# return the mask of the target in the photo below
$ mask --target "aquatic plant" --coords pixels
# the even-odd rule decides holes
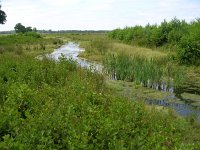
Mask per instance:
[[[137,84],[141,84],[141,83],[145,86],[150,87],[155,85],[157,87],[163,84],[167,84],[167,86],[179,86],[183,83],[184,75],[184,70],[179,67],[178,67],[167,61],[167,58],[151,58],[149,59],[144,57],[138,56],[132,56],[132,57],[122,53],[120,54],[110,54],[106,56],[104,60],[105,72],[109,74],[118,80],[122,80],[133,81]]]

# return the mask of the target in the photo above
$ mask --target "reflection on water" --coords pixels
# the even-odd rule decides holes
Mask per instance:
[[[170,102],[167,100],[157,100],[147,99],[146,98],[145,103],[152,105],[155,105],[162,106],[174,109],[178,114],[185,117],[193,115],[196,115],[197,118],[200,122],[200,111],[191,106],[187,104],[181,103]]]
[[[200,107],[198,106],[193,106],[192,104],[194,101],[192,97],[186,98],[181,95],[186,91],[180,88],[168,87],[166,85],[166,88],[160,88],[150,87],[156,90],[164,91],[169,93],[170,94],[162,99],[147,99],[146,98],[145,103],[152,105],[156,105],[166,107],[173,109],[180,115],[185,117],[195,115],[200,122]],[[158,85],[161,87],[162,87],[162,85]],[[200,99],[198,99],[199,100],[200,102]]]

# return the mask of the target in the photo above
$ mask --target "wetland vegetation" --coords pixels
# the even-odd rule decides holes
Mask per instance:
[[[70,34],[40,34],[32,32],[0,36],[0,149],[142,149],[200,149],[200,125],[194,115],[187,118],[180,117],[171,109],[147,105],[143,101],[148,97],[161,98],[168,95],[167,92],[147,88],[154,86],[159,89],[172,87],[178,90],[183,89],[187,89],[189,83],[197,87],[197,91],[192,95],[186,91],[180,95],[186,99],[194,98],[197,105],[200,100],[198,94],[198,89],[200,81],[199,76],[200,72],[199,65],[199,40],[196,34],[199,33],[199,19],[189,24],[175,19],[170,22],[164,21],[160,26],[154,25],[148,25],[144,27],[139,26],[122,29],[117,29],[107,34],[103,33],[94,34],[96,33],[86,34],[82,33]],[[99,62],[104,65],[106,74],[100,74],[97,72],[82,68],[73,59],[68,59],[63,56],[57,61],[50,59],[37,60],[36,56],[49,53],[67,41],[72,41],[79,42],[81,47],[86,48],[79,56],[89,60]],[[115,80],[111,80],[108,75],[112,76]],[[162,39],[159,35],[165,36]],[[147,39],[147,35],[152,38]],[[183,32],[187,29],[188,32]]]

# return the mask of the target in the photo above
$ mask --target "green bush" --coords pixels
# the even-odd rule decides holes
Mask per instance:
[[[184,35],[181,39],[180,44],[179,42],[178,58],[180,63],[187,64],[200,65],[200,32],[200,21],[196,21],[198,22],[193,22],[193,23],[190,29],[189,30],[188,34]]]
[[[28,36],[30,36],[36,38],[41,38],[41,35],[39,33],[35,32],[27,32],[23,35]]]
[[[199,18],[194,21],[189,23],[185,22],[185,20],[180,20],[176,18],[175,18],[168,22],[165,20],[159,25],[151,25],[149,24],[144,27],[141,26],[127,27],[123,29],[116,29],[108,33],[108,35],[110,38],[119,40],[129,44],[132,44],[142,46],[153,47],[151,48],[158,47],[164,47],[164,48],[168,47],[172,50],[176,52],[178,60],[180,63],[192,65],[199,65],[200,52],[199,44],[200,46],[199,40],[200,42],[200,24]]]
[[[71,60],[66,60],[63,56],[58,63],[50,60],[45,60],[41,61],[28,57],[21,56],[19,57],[3,55],[0,58],[0,137],[0,149],[143,149],[178,149],[182,147],[190,146],[193,143],[188,140],[188,144],[184,142],[185,136],[192,131],[199,133],[192,128],[183,119],[173,118],[167,114],[158,111],[153,109],[150,111],[145,108],[144,104],[128,100],[113,95],[105,88],[103,76],[86,70],[83,70],[76,66],[76,63]],[[197,146],[198,141],[193,145]]]

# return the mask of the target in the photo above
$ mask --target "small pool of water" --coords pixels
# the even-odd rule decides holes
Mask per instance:
[[[200,121],[200,112],[199,107],[192,106],[188,104],[181,101],[171,101],[171,99],[169,100],[166,98],[162,99],[146,99],[145,102],[146,104],[153,105],[161,106],[165,107],[170,108],[176,111],[176,113],[182,116],[187,117],[191,116],[195,116],[198,121]]]

